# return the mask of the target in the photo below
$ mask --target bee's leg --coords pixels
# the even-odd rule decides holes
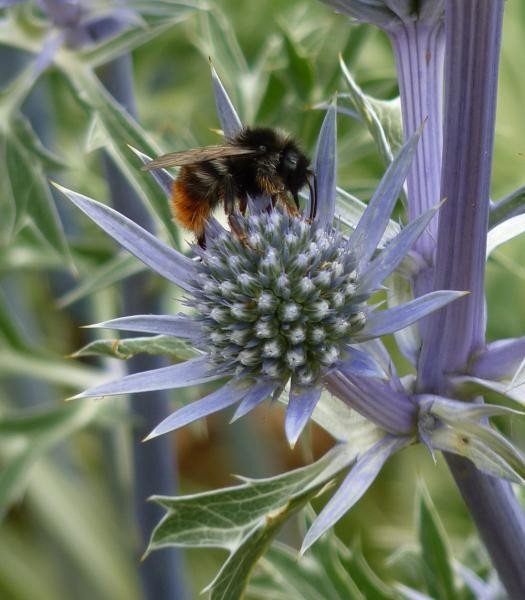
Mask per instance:
[[[246,236],[239,222],[235,209],[235,194],[233,182],[233,178],[229,175],[225,175],[223,182],[223,202],[224,210],[228,220],[228,222],[232,231],[239,240],[244,243],[246,239]]]
[[[205,250],[206,249],[206,245],[205,232],[203,231],[197,238],[197,242],[200,247]]]
[[[228,219],[234,213],[235,207],[235,194],[232,175],[226,175],[223,180],[223,205],[224,211]]]
[[[247,201],[247,196],[243,196],[245,197],[241,197],[239,201],[239,209],[241,214],[244,215],[245,215],[247,209],[248,199]]]

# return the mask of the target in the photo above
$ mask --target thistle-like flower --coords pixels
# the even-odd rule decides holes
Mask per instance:
[[[410,139],[387,170],[355,230],[347,238],[334,226],[336,154],[336,108],[330,107],[321,130],[313,167],[317,175],[318,211],[313,224],[301,215],[293,216],[277,207],[269,211],[261,208],[260,202],[250,201],[246,215],[237,215],[239,230],[233,235],[211,220],[206,233],[207,249],[195,248],[196,260],[185,257],[112,209],[72,191],[60,188],[74,203],[131,253],[186,292],[186,304],[194,309],[192,313],[162,316],[144,315],[115,319],[98,325],[102,327],[182,337],[190,341],[200,355],[185,362],[147,372],[130,375],[118,381],[92,388],[79,395],[91,397],[183,387],[225,378],[229,381],[207,396],[176,411],[156,427],[149,437],[166,433],[216,411],[237,404],[236,419],[268,398],[277,398],[289,383],[289,389],[285,428],[289,443],[294,444],[313,412],[327,378],[340,372],[345,378],[388,379],[388,375],[373,356],[360,347],[361,343],[401,329],[461,296],[463,292],[447,291],[433,292],[403,305],[382,311],[366,302],[398,265],[434,215],[434,208],[404,229],[378,254],[377,250],[411,161],[419,134]],[[355,408],[392,433],[405,434],[416,431],[416,406],[407,395],[394,395],[381,413],[372,403]],[[213,74],[219,114],[225,133],[232,134],[241,124],[217,76]],[[164,171],[156,173],[158,181],[169,188],[172,178]],[[333,393],[338,393],[338,385],[331,385]],[[150,159],[138,153],[145,163]]]

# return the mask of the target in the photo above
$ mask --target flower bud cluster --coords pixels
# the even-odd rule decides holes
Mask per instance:
[[[205,332],[204,344],[216,366],[242,374],[265,377],[285,382],[290,377],[301,386],[315,384],[323,370],[343,358],[345,345],[351,342],[351,336],[365,325],[364,297],[356,295],[355,259],[345,247],[345,241],[337,231],[328,232],[299,216],[292,216],[275,208],[271,213],[265,212],[237,218],[242,235],[224,234],[209,240],[207,250],[203,252],[196,284],[196,307]]]

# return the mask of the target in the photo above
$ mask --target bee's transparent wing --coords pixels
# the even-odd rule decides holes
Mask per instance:
[[[155,159],[143,166],[143,170],[148,170],[196,164],[221,158],[246,155],[253,155],[257,153],[257,150],[230,145],[215,145],[192,149],[184,151],[171,153],[166,154]]]

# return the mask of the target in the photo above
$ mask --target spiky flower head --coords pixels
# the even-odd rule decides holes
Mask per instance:
[[[142,315],[115,319],[98,325],[109,328],[176,336],[189,340],[199,354],[191,360],[164,368],[130,375],[116,382],[91,388],[80,396],[98,396],[182,387],[228,377],[228,382],[209,395],[176,411],[155,428],[150,437],[165,433],[228,406],[238,404],[234,419],[242,416],[269,397],[277,397],[289,383],[285,428],[289,443],[294,444],[309,419],[329,378],[336,378],[329,387],[333,393],[339,394],[341,377],[348,388],[352,377],[387,378],[385,370],[361,343],[401,329],[460,296],[460,292],[435,292],[385,311],[369,305],[366,300],[381,287],[384,279],[396,268],[435,213],[435,209],[420,217],[377,251],[406,176],[417,143],[418,133],[406,143],[387,171],[351,235],[343,235],[334,224],[336,188],[336,107],[330,106],[322,126],[312,167],[317,175],[318,210],[313,222],[300,214],[295,215],[263,198],[249,201],[246,215],[236,214],[236,233],[228,232],[211,218],[206,231],[206,250],[195,246],[196,260],[185,257],[115,211],[79,194],[63,190],[69,198],[132,254],[184,290],[191,312],[177,315]],[[416,430],[416,408],[408,396],[389,390],[389,399],[379,407],[370,399],[355,408],[390,432],[405,434]],[[227,136],[233,134],[242,126],[215,72],[214,85],[221,124]],[[170,193],[173,179],[166,171],[156,171],[155,178]],[[145,163],[151,159],[137,152]]]
[[[264,377],[283,385],[290,379],[300,385],[316,385],[324,368],[332,366],[345,356],[345,346],[352,340],[352,335],[362,329],[366,321],[364,297],[356,292],[356,261],[340,233],[309,223],[303,216],[293,216],[276,207],[272,212],[264,211],[237,219],[243,237],[231,236],[224,232],[212,239],[197,268],[195,295],[205,346],[209,348],[210,358],[219,369],[234,370],[237,376],[260,378]]]

